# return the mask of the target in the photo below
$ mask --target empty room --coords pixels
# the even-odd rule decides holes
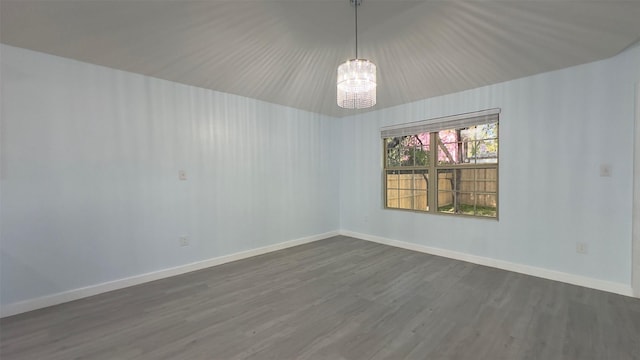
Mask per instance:
[[[322,0],[0,0],[0,359],[225,359],[443,359],[640,360],[640,0],[464,0],[460,1]]]

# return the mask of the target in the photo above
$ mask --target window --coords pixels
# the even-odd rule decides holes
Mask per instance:
[[[410,210],[434,213],[496,218],[498,214],[498,139],[499,109],[489,110],[383,128],[381,132],[384,150],[384,181],[385,208]]]

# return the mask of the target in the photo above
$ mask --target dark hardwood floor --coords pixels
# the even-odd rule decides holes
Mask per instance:
[[[353,359],[610,359],[615,360],[640,359],[640,300],[345,237],[337,237],[96,296],[0,320],[0,356],[1,360],[28,359],[324,359],[330,360]]]

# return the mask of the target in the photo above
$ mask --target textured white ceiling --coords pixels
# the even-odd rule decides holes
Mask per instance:
[[[240,95],[338,117],[354,114],[355,110],[340,109],[336,104],[336,69],[339,64],[354,57],[354,10],[347,0],[280,0],[227,1],[155,0],[14,1],[0,0],[0,42],[7,44],[196,86]],[[571,66],[613,56],[640,39],[640,0],[530,0],[418,1],[364,0],[359,12],[359,56],[373,61],[378,66],[378,103],[373,110]]]

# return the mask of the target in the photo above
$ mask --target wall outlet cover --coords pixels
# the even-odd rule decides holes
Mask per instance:
[[[183,236],[179,237],[179,245],[182,246],[188,246],[189,244],[189,238],[186,236]]]

